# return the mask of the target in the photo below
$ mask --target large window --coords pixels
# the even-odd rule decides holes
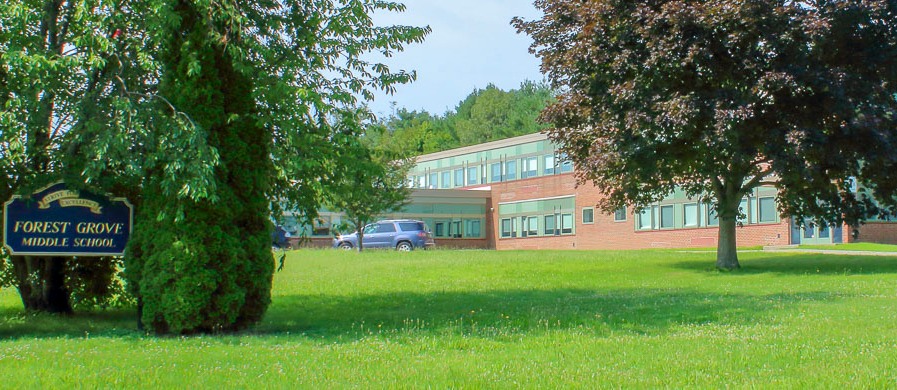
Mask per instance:
[[[544,165],[543,174],[546,175],[554,174],[555,172],[555,156],[553,155],[544,155],[543,158]]]
[[[478,170],[476,166],[472,167],[467,168],[467,185],[474,185],[478,184]]]
[[[459,187],[464,185],[464,172],[463,168],[459,169],[454,170],[454,187]]]
[[[521,178],[537,177],[538,173],[538,157],[530,157],[522,160],[523,168],[522,166]]]
[[[683,204],[683,211],[684,215],[683,222],[684,226],[689,227],[693,227],[698,225],[699,208],[697,203],[692,203],[690,204]]]
[[[446,223],[444,222],[436,222],[434,226],[434,236],[437,237],[445,237],[446,233],[445,232],[445,227]]]
[[[523,237],[531,236],[537,236],[539,232],[538,231],[538,222],[539,218],[536,216],[530,216],[528,217],[523,217],[524,225],[524,232]]]
[[[652,216],[651,207],[647,207],[641,211],[638,216],[638,226],[639,230],[646,230],[651,229],[653,225],[652,222]]]
[[[719,221],[718,216],[712,205],[708,205],[707,208],[707,225],[710,226],[717,226],[719,225]]]
[[[502,164],[500,163],[494,163],[490,165],[491,178],[491,182],[501,182],[502,180]]]
[[[437,182],[438,174],[436,173],[430,173],[428,177],[427,188],[431,189],[435,189],[438,188]]]
[[[451,185],[451,172],[449,171],[443,171],[441,177],[441,183],[440,188],[449,188]]]
[[[739,207],[739,213],[744,215],[737,218],[737,222],[744,223],[748,223],[749,210],[748,201],[747,199],[744,199],[740,202]]]
[[[561,173],[572,172],[573,170],[573,165],[572,161],[569,160],[567,155],[565,154],[561,154],[559,158],[561,162],[560,167],[560,171]]]
[[[660,207],[660,215],[659,228],[671,228],[675,227],[674,214],[674,205],[665,205]]]
[[[590,224],[594,223],[594,208],[592,207],[587,207],[582,209],[582,223],[585,224]]]
[[[464,236],[467,237],[476,238],[481,237],[481,220],[465,220],[465,225]]]
[[[462,237],[461,230],[461,220],[458,220],[450,222],[449,227],[449,237],[458,238]]]
[[[517,177],[516,170],[517,172],[517,163],[516,159],[511,161],[507,161],[505,164],[505,179],[508,180],[515,180]]]
[[[771,197],[763,197],[759,199],[759,222],[763,223],[776,221],[776,211],[775,198]]]

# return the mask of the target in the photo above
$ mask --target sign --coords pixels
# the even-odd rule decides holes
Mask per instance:
[[[130,237],[133,217],[133,207],[125,198],[112,198],[68,189],[64,183],[58,183],[36,192],[30,197],[15,196],[4,204],[3,223],[3,244],[14,255],[91,256],[121,256]]]

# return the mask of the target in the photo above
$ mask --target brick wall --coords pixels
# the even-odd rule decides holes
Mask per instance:
[[[504,202],[572,195],[576,195],[575,226],[576,235],[497,239],[495,249],[624,249],[714,247],[718,243],[718,227],[641,231],[635,231],[634,216],[628,213],[626,221],[614,222],[614,215],[606,215],[595,209],[595,221],[591,224],[583,224],[581,220],[581,208],[595,205],[602,196],[596,188],[590,185],[577,187],[572,173],[546,177],[542,177],[497,184],[493,184],[492,208],[497,210],[499,202]],[[788,245],[790,240],[789,222],[785,220],[780,223],[747,225],[736,230],[738,246],[777,245]],[[498,221],[492,221],[493,232],[499,232]]]
[[[897,222],[868,222],[867,224],[860,226],[858,238],[854,240],[851,236],[850,242],[871,242],[889,244],[897,244]]]

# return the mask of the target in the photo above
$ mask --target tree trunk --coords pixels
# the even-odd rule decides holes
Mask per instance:
[[[736,234],[736,220],[735,216],[728,216],[719,218],[719,231],[716,268],[724,270],[731,270],[740,268],[737,255]]]
[[[63,257],[48,257],[14,256],[13,260],[17,281],[17,285],[25,311],[43,311],[53,313],[62,313],[67,314],[72,312],[70,301],[70,293],[65,286],[66,266],[67,259]]]
[[[363,250],[363,235],[364,237],[363,231],[364,229],[363,228],[358,230],[358,235],[357,233],[358,240],[358,244],[357,248],[358,252],[362,252]]]

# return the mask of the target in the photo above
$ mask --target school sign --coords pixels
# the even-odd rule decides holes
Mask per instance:
[[[3,215],[3,244],[12,255],[93,256],[120,256],[124,254],[124,250],[131,233],[133,214],[133,206],[123,198],[112,198],[68,189],[63,183],[57,183],[26,197],[15,196],[4,204]]]

